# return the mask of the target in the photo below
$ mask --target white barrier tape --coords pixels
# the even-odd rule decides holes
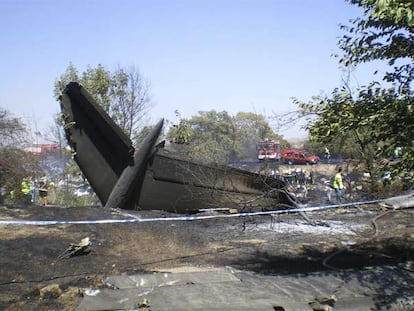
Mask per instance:
[[[378,203],[385,201],[383,200],[374,200],[370,201],[365,201],[322,206],[304,207],[290,209],[266,211],[254,212],[245,212],[230,214],[187,216],[166,217],[148,218],[141,218],[137,217],[126,219],[114,219],[92,220],[61,220],[63,221],[55,220],[0,220],[0,225],[28,225],[37,226],[60,225],[64,225],[71,224],[75,225],[86,224],[103,224],[126,223],[152,222],[163,221],[187,221],[202,220],[220,218],[243,217],[262,215],[284,214],[302,212],[308,212],[322,210],[339,207],[344,207],[358,205]]]

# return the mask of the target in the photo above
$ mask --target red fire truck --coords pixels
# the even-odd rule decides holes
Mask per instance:
[[[26,151],[35,155],[39,155],[43,154],[47,152],[56,152],[58,149],[58,145],[56,144],[31,144],[25,148],[25,152]]]
[[[266,159],[273,160],[279,160],[280,158],[281,148],[279,142],[271,140],[266,140],[257,144],[257,156],[258,160],[262,160]]]

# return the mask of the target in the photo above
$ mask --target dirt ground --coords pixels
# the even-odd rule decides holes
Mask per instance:
[[[204,268],[229,266],[266,275],[301,273],[334,269],[361,269],[378,265],[406,265],[414,260],[414,210],[408,209],[388,212],[377,204],[354,207],[330,209],[307,214],[314,224],[308,223],[298,214],[285,214],[277,216],[258,216],[246,218],[222,218],[205,220],[183,221],[35,226],[31,225],[0,225],[0,310],[74,310],[82,298],[82,291],[87,288],[105,287],[104,278],[110,275],[128,274],[176,269]],[[23,208],[0,206],[0,220],[86,220],[130,218],[132,214],[141,218],[173,216],[162,212],[130,212],[92,207],[72,208],[50,207],[37,207]],[[92,251],[87,254],[58,260],[58,256],[72,243],[77,243],[86,236],[90,238]],[[58,284],[63,294],[40,297],[40,290],[50,284]]]

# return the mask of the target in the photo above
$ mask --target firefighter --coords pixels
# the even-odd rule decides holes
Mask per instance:
[[[48,187],[46,178],[42,178],[40,181],[38,190],[39,196],[39,201],[40,205],[46,206],[47,204]]]
[[[330,150],[326,147],[325,146],[324,155],[324,156],[328,164],[330,161]]]
[[[333,183],[333,187],[336,193],[336,196],[338,200],[340,200],[342,193],[343,186],[342,175],[342,168],[340,167],[334,177]]]

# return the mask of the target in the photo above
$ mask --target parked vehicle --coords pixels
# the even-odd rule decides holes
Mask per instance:
[[[304,164],[308,165],[313,164],[317,164],[320,160],[319,156],[313,155],[309,152],[305,150],[291,149],[285,149],[281,154],[281,159],[284,163],[291,164]]]
[[[273,160],[278,160],[280,159],[280,155],[281,149],[279,142],[271,140],[266,140],[261,142],[256,146],[257,152],[257,156],[258,160],[262,160],[266,159]]]

